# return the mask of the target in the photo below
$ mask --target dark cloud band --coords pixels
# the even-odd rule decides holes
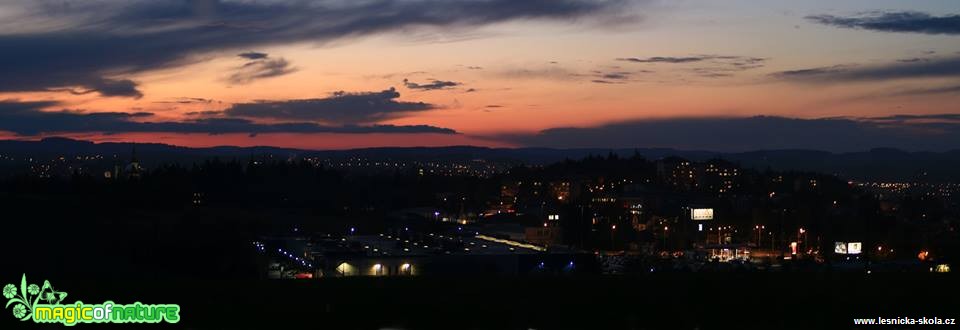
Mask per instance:
[[[931,34],[960,34],[960,15],[934,16],[919,12],[884,12],[867,15],[845,17],[830,15],[819,15],[807,16],[806,19],[816,23],[837,27],[869,30],[887,32],[897,32]]]
[[[666,147],[693,150],[728,151],[739,151],[773,149],[802,149],[836,151],[860,151],[878,147],[891,147],[909,150],[926,150],[939,151],[960,149],[960,123],[958,115],[939,115],[923,118],[901,117],[852,119],[848,118],[802,119],[764,116],[741,118],[683,118],[621,122],[595,127],[569,127],[548,129],[535,134],[494,137],[496,139],[527,146],[568,148],[577,147],[629,148],[638,147]]]
[[[61,28],[0,35],[0,73],[0,92],[67,90],[95,91],[107,96],[141,96],[135,82],[125,79],[128,75],[149,70],[164,69],[203,60],[195,54],[299,42],[323,43],[345,38],[401,30],[407,28],[443,27],[452,28],[477,26],[518,19],[564,20],[620,15],[616,9],[625,5],[629,0],[485,0],[463,1],[431,0],[416,1],[388,0],[329,2],[311,2],[290,0],[262,1],[105,0],[71,3],[69,10],[37,2],[21,2],[23,14],[17,19],[27,23],[33,20],[60,22]],[[273,67],[259,67],[252,76],[267,76],[284,71],[275,69],[284,63],[272,62]],[[248,52],[240,55],[250,60],[265,60],[267,54]]]
[[[159,132],[168,133],[190,133],[223,134],[235,133],[248,134],[275,133],[331,133],[354,134],[383,133],[389,134],[410,133],[456,134],[455,130],[427,125],[350,125],[328,126],[305,122],[293,122],[268,124],[256,123],[246,119],[234,118],[204,118],[179,122],[163,121],[148,121],[154,114],[145,112],[135,113],[109,112],[93,113],[85,113],[74,111],[42,111],[42,109],[58,106],[57,102],[30,102],[0,101],[0,131],[8,131],[20,135],[34,135],[45,133],[151,133]]]
[[[250,103],[241,103],[235,104],[224,112],[228,115],[236,117],[259,118],[282,120],[295,120],[318,121],[330,124],[354,124],[378,122],[403,116],[411,113],[437,109],[434,105],[421,102],[407,102],[395,100],[401,95],[394,88],[378,92],[364,92],[358,93],[338,92],[327,98],[274,101],[262,101]]]

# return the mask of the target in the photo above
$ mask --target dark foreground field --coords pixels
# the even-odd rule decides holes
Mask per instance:
[[[57,290],[69,293],[65,302],[101,303],[110,299],[116,303],[181,304],[182,323],[174,325],[77,325],[76,329],[177,329],[664,329],[733,329],[756,328],[853,329],[853,318],[933,317],[960,318],[957,270],[947,274],[918,273],[812,272],[753,273],[650,273],[642,276],[614,277],[599,276],[498,278],[478,277],[354,278],[294,281],[260,280],[252,242],[260,232],[268,232],[282,226],[278,219],[297,218],[273,209],[184,209],[135,207],[139,200],[136,194],[124,201],[94,202],[94,195],[67,193],[60,195],[0,194],[0,210],[4,210],[1,235],[4,252],[0,258],[0,285],[18,284],[24,272],[31,284],[49,280]],[[0,311],[0,329],[36,329],[36,324],[14,320],[10,307]],[[887,329],[926,329],[931,327],[872,326]],[[57,330],[64,326],[45,326]]]
[[[90,303],[112,300],[116,302],[177,303],[182,306],[182,322],[176,325],[143,325],[138,328],[224,329],[229,328],[313,329],[682,329],[797,328],[820,329],[855,328],[852,318],[901,317],[958,318],[956,276],[885,274],[878,275],[781,273],[777,274],[702,274],[668,274],[637,277],[495,278],[356,278],[301,281],[166,281],[113,281],[50,279],[60,290],[67,291],[72,298]],[[35,326],[0,316],[0,329],[17,329]],[[81,328],[132,328],[127,325],[77,325]],[[885,326],[892,329],[931,328],[927,326]]]

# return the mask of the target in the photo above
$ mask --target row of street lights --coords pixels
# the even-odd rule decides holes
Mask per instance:
[[[738,232],[733,226],[716,226],[717,238],[717,244],[719,245],[724,243],[724,231],[731,232],[729,231]],[[798,251],[802,251],[803,243],[805,243],[808,232],[805,228],[801,227],[798,230],[796,243]],[[756,233],[756,243],[758,248],[761,246],[763,233],[767,230],[765,225],[755,225],[754,229]],[[669,226],[663,226],[662,243],[663,248],[666,249],[666,240],[669,233]],[[775,250],[775,243],[773,231],[767,232],[770,237],[770,247],[771,251]],[[617,224],[611,224],[611,243],[612,245],[615,238],[615,232],[617,228]],[[714,231],[714,228],[710,228],[709,231]]]

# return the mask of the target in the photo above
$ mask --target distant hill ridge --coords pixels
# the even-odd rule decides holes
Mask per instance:
[[[960,149],[944,152],[910,152],[887,148],[878,148],[867,151],[840,153],[811,150],[768,150],[732,153],[662,148],[619,148],[615,149],[593,148],[560,149],[548,148],[495,148],[471,146],[427,147],[384,147],[343,150],[309,150],[266,146],[250,147],[223,146],[204,148],[192,148],[156,143],[101,143],[63,138],[47,138],[37,141],[0,140],[0,154],[52,157],[62,155],[95,154],[129,156],[134,147],[139,157],[147,162],[178,162],[210,157],[236,158],[267,154],[277,157],[291,157],[295,156],[331,158],[364,157],[362,158],[401,160],[467,161],[475,159],[523,163],[536,165],[552,163],[566,159],[578,159],[593,155],[616,154],[624,158],[637,154],[652,160],[673,156],[699,161],[715,158],[722,158],[749,168],[762,169],[812,171],[839,175],[846,178],[881,180],[904,180],[927,179],[937,181],[960,181]]]

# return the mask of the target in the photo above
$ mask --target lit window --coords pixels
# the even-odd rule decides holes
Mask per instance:
[[[355,267],[345,262],[339,265],[336,269],[337,274],[340,276],[352,276],[357,275]]]

